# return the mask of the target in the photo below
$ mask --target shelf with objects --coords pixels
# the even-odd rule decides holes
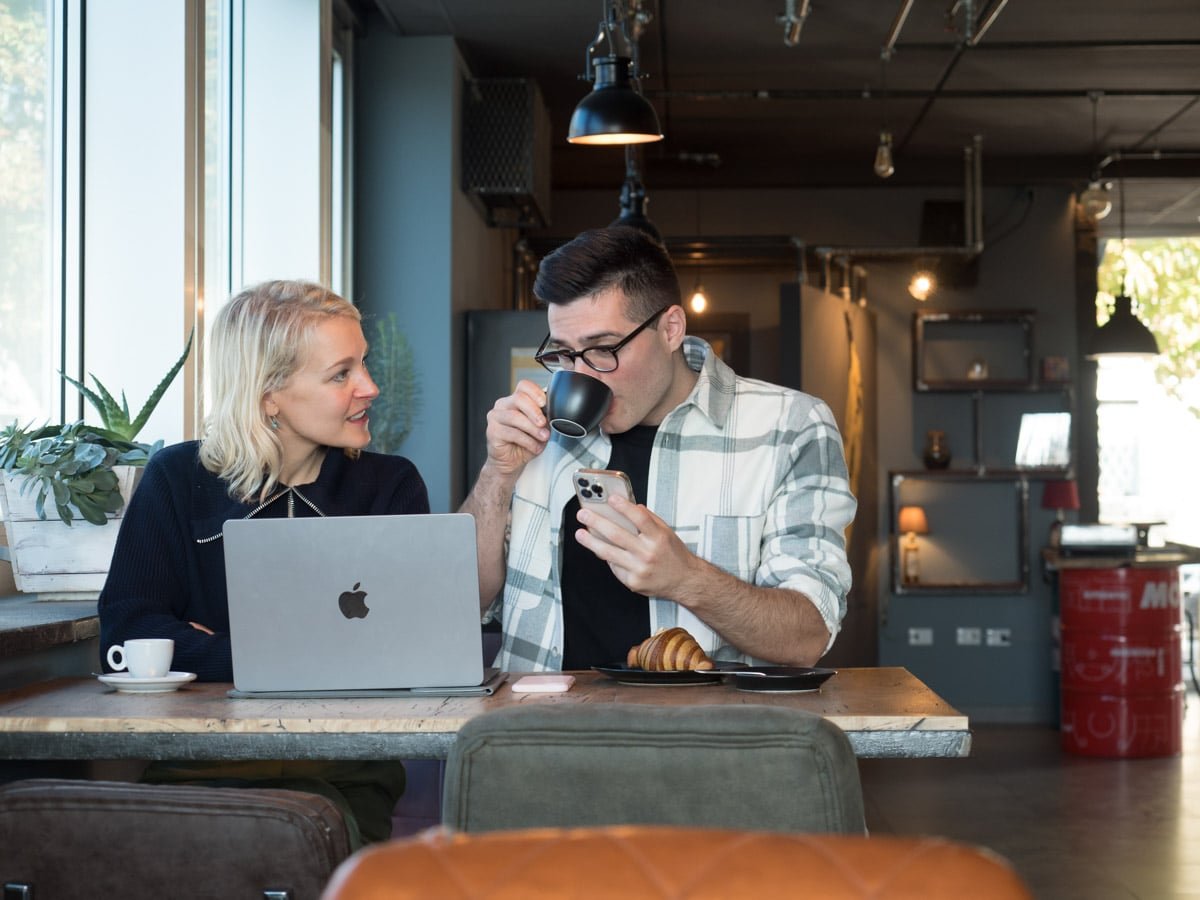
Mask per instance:
[[[923,311],[914,313],[912,337],[914,422],[929,424],[919,453],[925,468],[889,471],[892,589],[894,594],[1025,594],[1030,590],[1029,511],[1030,481],[1054,481],[1071,478],[1074,444],[1072,426],[1073,391],[1063,357],[1045,357],[1035,372],[1033,349],[1034,312],[1027,310],[957,312]],[[970,395],[970,420],[946,395]],[[972,453],[965,460],[955,447],[969,441]],[[943,430],[947,421],[957,431]],[[922,575],[921,550],[926,558]]]
[[[892,525],[891,545],[892,593],[897,594],[1024,594],[1029,590],[1029,484],[1024,478],[965,471],[922,472],[918,471],[889,471],[889,518]],[[956,484],[953,493],[943,490],[947,482]]]
[[[913,314],[912,337],[913,388],[916,395],[970,394],[970,438],[973,455],[967,467],[978,474],[992,474],[1006,477],[1061,478],[1068,474],[1073,456],[1072,416],[1074,393],[1064,356],[1042,357],[1040,371],[1035,372],[1033,349],[1034,312],[1029,310],[956,312],[922,311]],[[1018,405],[1023,411],[1034,405],[1053,408],[1021,413],[1019,430],[998,428],[1002,437],[1017,434],[1016,447],[1002,447],[1004,464],[985,456],[985,396],[993,407]],[[950,460],[945,431],[933,427],[926,432],[925,464],[931,473],[949,467]],[[937,401],[940,409],[946,409],[943,400]],[[1049,402],[1031,403],[1035,397]],[[961,417],[951,414],[951,418],[960,423]]]

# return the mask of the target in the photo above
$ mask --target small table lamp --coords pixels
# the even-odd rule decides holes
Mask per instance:
[[[904,583],[916,583],[920,582],[917,534],[929,534],[929,528],[924,508],[917,506],[904,506],[899,509],[898,520],[899,531],[905,534],[905,540],[902,546],[902,579]]]
[[[1056,547],[1060,545],[1061,531],[1064,518],[1064,510],[1079,510],[1080,502],[1076,481],[1071,479],[1048,480],[1043,487],[1041,506],[1044,509],[1054,509],[1057,517],[1051,527],[1048,539],[1049,547]]]

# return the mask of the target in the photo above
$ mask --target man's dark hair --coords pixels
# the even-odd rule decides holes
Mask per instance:
[[[613,226],[584,232],[546,256],[540,264],[532,292],[544,304],[563,304],[598,293],[612,287],[619,287],[627,299],[626,316],[633,321],[645,320],[659,310],[681,302],[679,282],[674,267],[664,246],[642,230],[628,226]]]

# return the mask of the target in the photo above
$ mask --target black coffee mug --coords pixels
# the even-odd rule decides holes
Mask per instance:
[[[602,421],[612,401],[612,392],[603,382],[580,372],[565,369],[554,372],[547,390],[546,412],[551,429],[568,438],[581,438]]]

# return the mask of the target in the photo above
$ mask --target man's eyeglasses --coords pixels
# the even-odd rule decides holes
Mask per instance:
[[[535,355],[536,361],[549,371],[553,372],[574,365],[575,361],[580,359],[595,371],[605,373],[615,371],[618,367],[618,351],[659,318],[670,306],[659,310],[615,344],[589,347],[576,351],[555,348],[547,350],[546,346],[550,340],[549,334],[544,339]]]

